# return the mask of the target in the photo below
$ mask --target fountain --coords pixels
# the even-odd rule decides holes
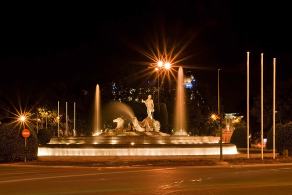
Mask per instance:
[[[98,84],[96,85],[95,96],[94,108],[93,123],[93,136],[96,136],[102,133],[101,128],[101,122],[100,105],[100,89]]]
[[[176,96],[175,115],[174,122],[175,122],[174,126],[175,132],[174,130],[174,135],[184,136],[188,135],[186,131],[186,118],[185,113],[186,115],[185,104],[185,98],[184,79],[183,68],[181,67],[179,67],[178,74],[177,85]]]
[[[183,83],[183,71],[180,66],[178,74],[178,83],[175,116],[175,132],[173,136],[160,131],[160,123],[153,118],[154,104],[150,94],[147,99],[142,101],[145,105],[147,109],[147,117],[141,121],[136,118],[134,112],[126,105],[120,102],[115,102],[111,103],[103,109],[108,109],[110,114],[111,120],[116,124],[116,128],[101,129],[100,100],[100,92],[99,85],[96,86],[95,109],[93,131],[93,136],[87,137],[70,137],[60,138],[56,137],[51,139],[50,143],[45,146],[39,147],[38,152],[38,156],[170,156],[193,155],[219,155],[219,137],[209,136],[188,136],[186,132],[184,92]],[[223,149],[223,154],[225,155],[237,153],[236,145],[231,144],[224,144]]]
[[[160,124],[158,120],[153,119],[152,114],[153,113],[148,110],[148,115],[149,114],[144,120],[140,121],[139,122],[133,111],[130,107],[125,104],[121,102],[111,102],[103,108],[106,111],[104,115],[115,123],[116,123],[116,128],[107,128],[103,130],[101,134],[97,135],[100,136],[130,136],[137,135],[135,136],[148,135],[158,135],[163,136],[167,135],[167,134],[160,132]],[[148,99],[150,102],[152,99],[151,100]],[[143,99],[142,102],[144,102]],[[147,105],[146,102],[145,105]]]

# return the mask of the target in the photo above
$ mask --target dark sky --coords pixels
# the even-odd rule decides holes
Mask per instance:
[[[190,43],[181,56],[191,56],[180,64],[184,66],[191,67],[200,81],[212,86],[216,93],[216,79],[218,65],[222,68],[222,84],[223,96],[227,99],[237,99],[239,103],[245,94],[245,58],[247,50],[251,51],[252,78],[254,82],[252,89],[257,90],[258,83],[260,53],[265,52],[266,77],[271,76],[271,64],[273,56],[278,58],[280,83],[291,76],[291,29],[290,25],[291,13],[290,7],[286,1],[261,2],[247,1],[208,1],[202,0],[182,1],[99,1],[95,4],[87,5],[78,3],[56,4],[51,3],[15,5],[2,6],[1,21],[0,53],[1,75],[1,87],[8,87],[15,88],[22,86],[30,88],[45,87],[48,83],[61,81],[81,85],[85,83],[104,83],[114,80],[121,80],[134,73],[147,67],[138,62],[151,62],[147,58],[139,53],[136,48],[142,48],[147,51],[149,44],[158,38],[161,42],[163,36],[168,41],[170,45],[181,41]],[[236,108],[226,106],[231,112]],[[270,83],[268,78],[266,83]]]

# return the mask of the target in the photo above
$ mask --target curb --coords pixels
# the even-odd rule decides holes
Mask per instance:
[[[138,164],[126,165],[121,163],[121,164],[118,163],[114,165],[112,164],[108,164],[108,166],[105,162],[104,164],[100,165],[93,163],[84,164],[76,165],[64,165],[64,163],[60,163],[60,165],[56,164],[57,165],[42,165],[41,163],[37,164],[14,163],[6,163],[0,164],[0,167],[33,167],[54,168],[88,168],[92,169],[101,168],[111,168],[132,167],[148,167],[153,166],[164,167],[168,167],[183,166],[187,167],[208,168],[234,168],[255,167],[267,167],[292,166],[292,163],[262,163],[240,164],[233,164],[229,162],[223,161],[217,161],[219,162],[214,162],[214,165],[206,165],[196,164],[192,165],[186,164],[178,164],[177,166],[175,162],[170,164],[165,163],[165,164],[148,163],[142,164],[136,163]]]

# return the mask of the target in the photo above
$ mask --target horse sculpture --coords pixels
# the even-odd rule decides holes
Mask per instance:
[[[160,125],[159,121],[157,121],[148,117],[146,118],[141,122],[140,123],[136,117],[133,117],[132,122],[134,129],[139,132],[152,131],[159,132],[160,130]]]

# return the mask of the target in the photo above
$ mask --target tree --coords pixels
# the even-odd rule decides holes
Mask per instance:
[[[284,124],[289,122],[290,120],[291,122],[292,108],[292,79],[288,79],[290,80],[285,81],[277,88],[276,101],[276,123],[280,123]],[[272,127],[272,94],[271,87],[267,89],[265,89],[264,104],[264,132],[268,132]],[[258,134],[260,123],[261,122],[260,109],[261,104],[260,103],[260,97],[258,94],[253,100],[253,102],[251,108],[251,119],[252,123],[251,124],[252,129],[256,129],[258,130],[252,133],[257,134]]]
[[[290,120],[291,122],[292,110],[292,79],[287,80],[289,81],[283,82],[284,83],[280,86],[279,86],[278,90],[277,90],[279,94],[277,94],[278,99],[277,102],[277,106],[276,110],[277,110],[276,116],[277,115],[276,119],[277,119],[279,123],[283,123],[284,124],[289,122]]]
[[[276,145],[276,149],[281,155],[285,149],[288,149],[290,154],[292,151],[292,122],[289,122],[285,124],[277,124],[276,127],[275,137]],[[272,149],[273,147],[273,131],[272,129],[268,132],[267,143],[267,147],[268,149]]]
[[[235,128],[235,129],[231,138],[230,143],[236,144],[235,145],[239,148],[246,148],[247,146],[247,141],[246,130],[246,126],[245,121],[244,123],[243,121],[239,123],[234,126]]]

